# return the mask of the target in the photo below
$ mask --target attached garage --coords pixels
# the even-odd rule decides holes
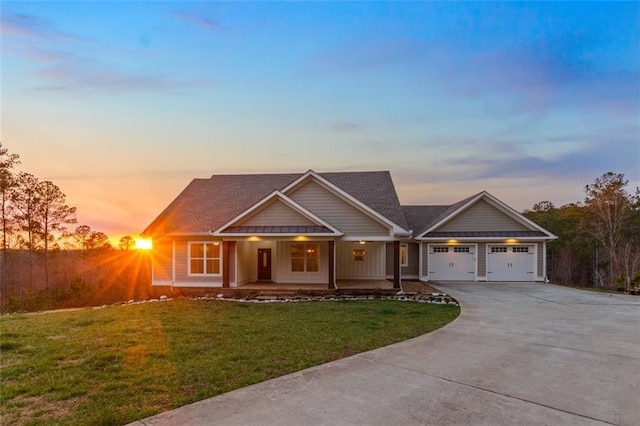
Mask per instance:
[[[447,281],[476,281],[476,245],[457,245],[453,246],[447,245],[429,245],[428,253],[429,277],[432,280]]]
[[[420,262],[418,274],[420,281],[455,281],[482,282],[487,281],[540,282],[546,280],[546,242],[558,238],[486,192],[483,192],[450,206],[404,206],[403,211],[411,229],[421,229],[414,238],[419,243]]]
[[[535,245],[497,245],[487,244],[487,281],[535,281],[536,258]]]

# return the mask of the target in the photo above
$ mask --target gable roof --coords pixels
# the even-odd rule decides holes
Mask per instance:
[[[392,228],[395,233],[407,233],[407,225],[389,171],[327,173],[319,174],[310,169],[282,191],[289,193],[293,192],[307,182],[313,180],[351,205],[376,220]]]
[[[451,237],[474,237],[481,238],[517,236],[523,238],[543,238],[554,239],[558,237],[531,221],[521,214],[493,196],[485,191],[483,191],[473,196],[469,197],[454,204],[449,207],[427,224],[421,232],[415,233],[416,239],[420,239],[428,237],[438,238]],[[438,232],[437,229],[465,211],[482,199],[487,201],[497,209],[529,229],[531,231],[507,231],[477,232]]]
[[[330,236],[338,236],[344,234],[322,219],[300,205],[281,192],[277,190],[266,197],[226,223],[214,232],[214,235],[291,235],[310,234]],[[310,221],[315,225],[291,226],[244,226],[243,221],[248,218],[266,208],[277,200],[281,202],[294,212]]]
[[[143,232],[144,235],[180,234],[190,235],[209,234],[226,224],[275,191],[282,191],[307,173],[301,174],[256,174],[234,175],[214,175],[207,179],[194,179]],[[403,228],[407,227],[389,171],[375,172],[352,172],[316,173],[321,177],[365,206]]]

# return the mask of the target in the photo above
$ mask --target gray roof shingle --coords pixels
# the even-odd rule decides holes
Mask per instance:
[[[274,191],[284,189],[304,174],[245,174],[243,175],[214,175],[207,179],[194,179],[145,230],[142,234],[149,235],[203,233],[216,230]],[[370,208],[403,228],[407,228],[405,217],[402,212],[396,191],[388,171],[374,171],[372,172],[351,172],[317,173],[322,177]]]

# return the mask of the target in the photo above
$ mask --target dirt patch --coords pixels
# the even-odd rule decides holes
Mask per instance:
[[[440,291],[433,288],[425,283],[418,281],[403,281],[401,285],[404,292],[411,293],[417,293],[421,294],[430,293],[440,293]]]
[[[5,407],[6,411],[6,417],[3,416],[2,423],[7,422],[7,424],[14,424],[13,421],[19,424],[21,419],[30,418],[37,418],[58,419],[66,416],[79,405],[87,400],[84,398],[73,398],[62,401],[51,402],[40,396],[34,397],[27,397],[19,396],[9,401]]]

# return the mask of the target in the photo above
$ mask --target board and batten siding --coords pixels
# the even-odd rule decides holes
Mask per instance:
[[[238,286],[248,282],[257,281],[257,266],[258,259],[257,257],[258,249],[271,249],[272,255],[272,275],[271,280],[277,283],[277,271],[275,267],[275,261],[278,255],[277,250],[277,246],[275,241],[239,241],[236,243],[237,249],[237,261],[236,263],[238,272],[237,279]]]
[[[255,214],[236,225],[241,226],[312,226],[317,224],[295,211],[280,200],[276,200]]]
[[[406,243],[408,251],[408,266],[401,266],[401,278],[414,278],[418,277],[419,271],[419,265],[420,261],[419,256],[419,244],[415,243]],[[393,243],[386,243],[386,278],[393,278]]]
[[[356,242],[338,242],[336,245],[336,279],[386,279],[386,243],[382,242],[368,242],[363,245]],[[365,261],[355,261],[353,257],[353,249],[361,250],[365,249]]]
[[[434,230],[440,232],[469,232],[492,231],[526,231],[531,229],[524,225],[499,210],[485,200],[479,200],[479,201],[446,223]]]
[[[152,285],[171,285],[173,278],[172,274],[173,272],[173,267],[172,263],[173,259],[173,242],[169,239],[159,239],[153,241],[152,258],[153,272]]]
[[[343,232],[345,236],[389,236],[391,232],[389,228],[351,205],[347,202],[313,181],[309,181],[289,195],[293,200]]]
[[[273,280],[279,283],[290,283],[327,284],[328,280],[328,245],[326,241],[302,241],[298,242],[288,241],[279,241],[276,243],[277,249],[277,256],[272,256],[272,273],[275,277],[272,276]],[[317,244],[319,249],[319,268],[318,272],[293,272],[291,265],[291,248],[292,244]]]

